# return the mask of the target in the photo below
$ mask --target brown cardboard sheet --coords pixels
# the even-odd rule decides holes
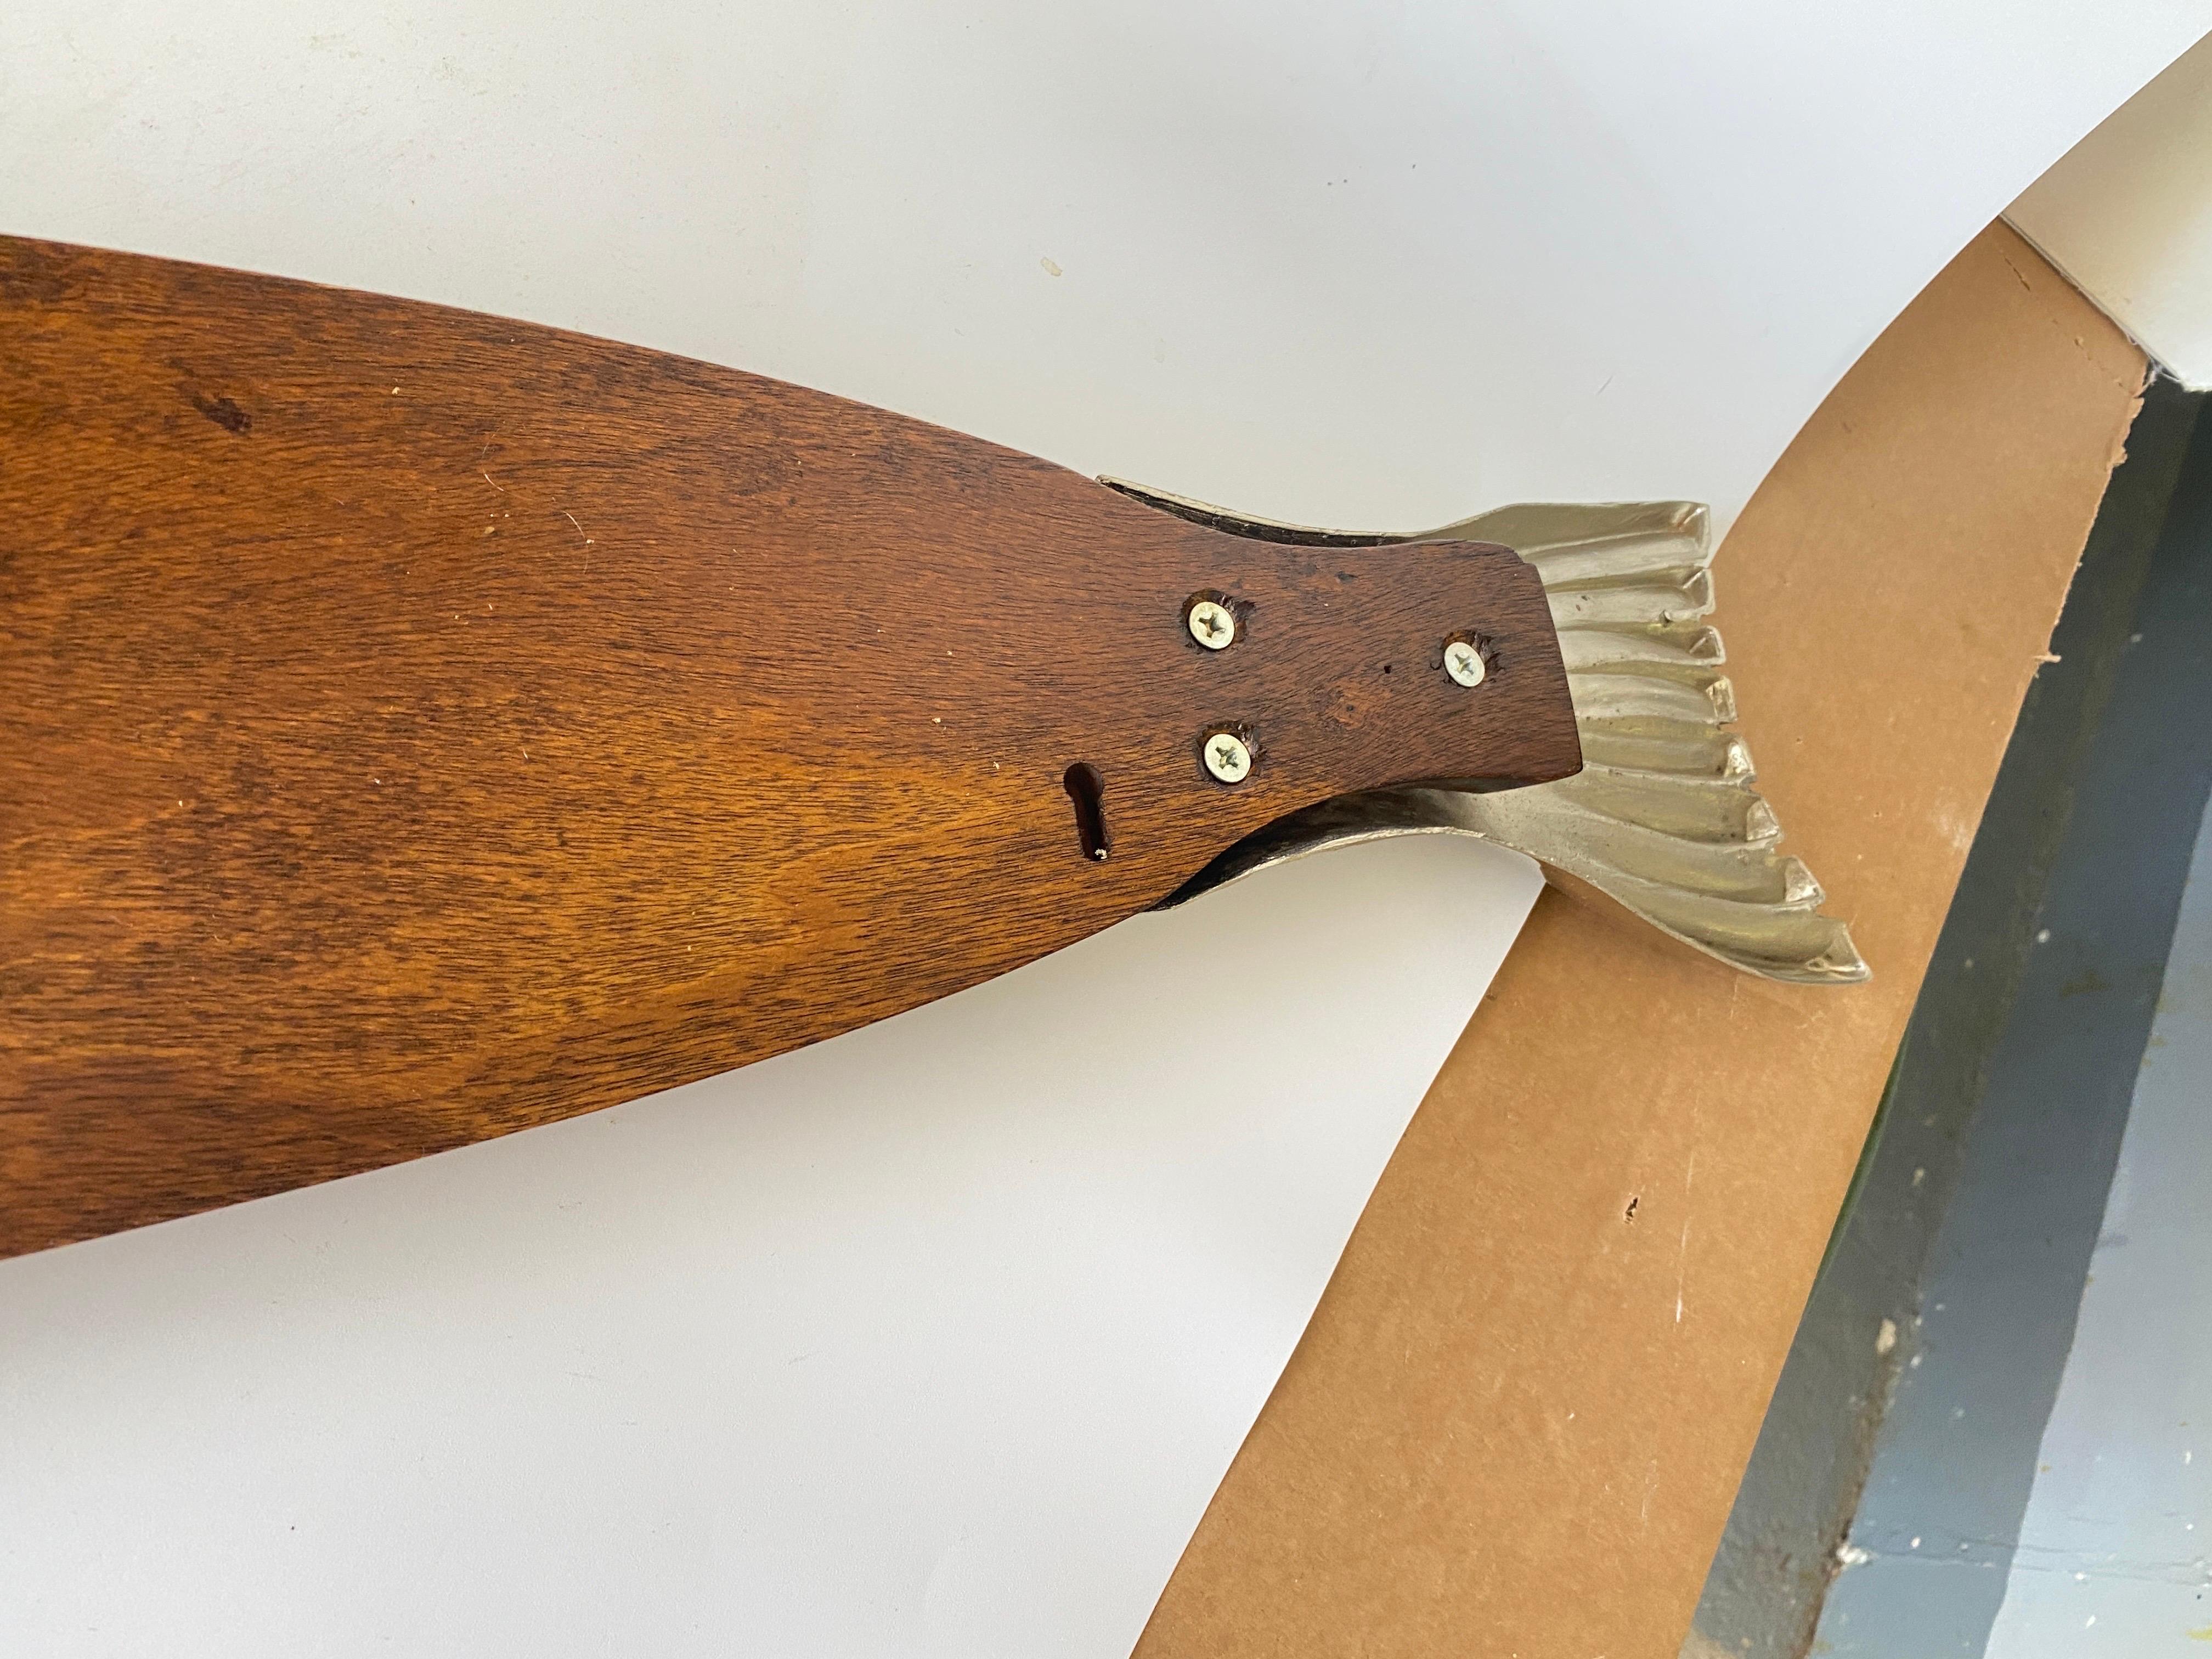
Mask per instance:
[[[1303,1341],[1187,1550],[1137,1650],[1141,1659],[1310,1655],[1673,1659],[1686,1628],[2027,684],[2039,661],[2144,380],[2142,354],[2019,238],[2000,224],[1978,237],[1863,356],[1778,463],[1717,560],[1717,612],[1763,791],[1875,969],[1871,985],[1845,991],[1771,986],[1731,973],[1588,897],[1549,890],[1390,1164]]]

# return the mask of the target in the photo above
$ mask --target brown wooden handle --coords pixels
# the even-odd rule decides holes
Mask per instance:
[[[891,414],[734,371],[476,314],[203,267],[11,240],[0,248],[0,1255],[23,1251],[386,1164],[636,1097],[845,1030],[1000,973],[1151,905],[1229,845],[1292,809],[1345,792],[1415,779],[1538,782],[1578,766],[1573,715],[1540,581],[1510,550],[1470,543],[1347,549],[1261,544],[1167,516],[1048,463]],[[1238,637],[1218,652],[1194,639],[1185,611],[1201,594],[1226,602]],[[1255,759],[1233,787],[1208,774],[1200,744],[1235,731]],[[1470,690],[1439,665],[1449,637],[1480,635],[1490,672]]]

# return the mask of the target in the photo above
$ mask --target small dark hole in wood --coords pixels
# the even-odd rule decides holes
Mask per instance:
[[[1103,781],[1097,770],[1087,763],[1079,762],[1068,768],[1062,781],[1073,805],[1080,847],[1085,858],[1100,862],[1109,858],[1111,844],[1103,809]]]

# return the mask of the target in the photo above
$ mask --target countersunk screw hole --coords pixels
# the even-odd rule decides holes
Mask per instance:
[[[1440,665],[1448,677],[1460,686],[1472,689],[1484,684],[1495,665],[1495,653],[1487,638],[1465,631],[1449,636],[1441,653]]]
[[[1073,803],[1079,842],[1085,858],[1103,862],[1110,855],[1111,845],[1103,809],[1103,781],[1097,770],[1088,763],[1079,762],[1070,766],[1064,775],[1063,784]]]
[[[1241,783],[1251,772],[1255,757],[1253,749],[1237,732],[1224,729],[1208,733],[1200,743],[1200,759],[1207,773],[1219,783],[1233,786]]]
[[[1203,591],[1190,597],[1183,605],[1183,621],[1191,637],[1210,652],[1220,652],[1235,643],[1241,631],[1239,611],[1242,608],[1224,593]]]

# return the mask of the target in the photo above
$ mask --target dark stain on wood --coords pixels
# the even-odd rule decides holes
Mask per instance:
[[[211,397],[204,393],[194,393],[191,399],[193,407],[211,422],[230,432],[241,434],[250,431],[252,422],[251,416],[228,397]]]
[[[0,1253],[26,1251],[385,1164],[631,1098],[810,1042],[976,983],[1148,907],[1244,834],[1331,794],[1413,780],[1541,781],[1579,764],[1570,703],[1538,578],[1508,550],[1462,543],[1346,549],[1253,540],[1159,513],[1053,465],[907,418],[732,370],[480,315],[203,267],[3,239],[0,246]],[[1466,626],[1499,643],[1496,673],[1475,692],[1413,668]],[[1227,652],[1193,648],[1182,607],[1201,590],[1234,601],[1241,633]],[[1259,762],[1234,788],[1206,775],[1194,738],[1223,727],[1245,732]],[[1077,765],[1100,779],[1111,857],[1088,856],[1066,782]]]

